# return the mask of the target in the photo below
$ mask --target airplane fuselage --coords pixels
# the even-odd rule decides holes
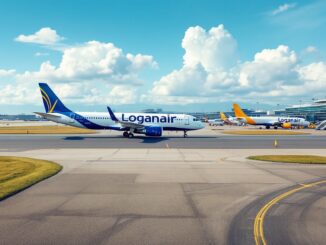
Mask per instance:
[[[202,123],[194,117],[189,115],[183,114],[160,114],[138,113],[115,113],[116,117],[122,122],[127,122],[136,123],[145,126],[155,126],[162,127],[163,130],[183,131],[187,131],[200,129],[204,127]],[[47,113],[48,116],[44,116],[49,120],[60,123],[76,127],[101,130],[102,129],[110,129],[115,130],[124,131],[128,128],[122,126],[120,123],[117,123],[111,119],[109,114],[104,112],[63,112],[61,113]]]
[[[267,116],[264,116],[260,117],[250,117],[240,118],[240,121],[247,123],[247,124],[256,125],[271,126],[279,124],[280,125],[284,123],[289,123],[293,126],[309,126],[310,123],[304,119],[303,118],[291,117],[281,117]]]

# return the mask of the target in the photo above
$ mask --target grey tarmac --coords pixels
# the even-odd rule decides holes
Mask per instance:
[[[249,205],[264,197],[269,200],[269,194],[300,183],[326,176],[326,165],[304,165],[276,163],[269,163],[247,160],[246,156],[254,154],[306,154],[325,155],[324,149],[257,149],[186,149],[124,148],[90,149],[62,148],[58,147],[51,149],[41,149],[2,151],[0,155],[13,155],[40,158],[55,161],[63,165],[64,169],[61,173],[5,200],[0,203],[0,244],[45,244],[50,242],[54,244],[230,244],[229,233],[235,223],[242,225],[243,219],[235,219]],[[278,210],[285,217],[296,217],[303,209],[307,216],[302,226],[319,227],[307,231],[309,236],[314,236],[326,240],[324,231],[325,197],[323,192],[316,192],[319,198],[310,198],[308,202],[295,202],[296,209],[292,209],[290,205]],[[271,242],[277,233],[277,224],[267,219],[267,230],[274,236],[268,238]],[[253,236],[251,222],[245,228],[249,237]],[[235,232],[242,244],[246,244],[242,239],[243,233]],[[293,235],[301,232],[301,228],[295,231],[288,231]]]
[[[0,150],[5,149],[10,151],[21,150],[43,149],[64,148],[83,148],[88,149],[93,148],[157,148],[205,149],[270,149],[274,148],[274,141],[278,140],[278,147],[286,149],[326,149],[326,135],[302,135],[280,136],[243,136],[221,135],[192,135],[189,131],[189,135],[186,139],[179,135],[175,134],[170,136],[158,137],[137,136],[134,138],[125,138],[120,135],[103,135],[105,134],[93,135],[0,135]]]

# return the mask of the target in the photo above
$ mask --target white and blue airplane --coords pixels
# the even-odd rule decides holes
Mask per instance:
[[[40,116],[51,121],[77,127],[98,130],[108,129],[111,130],[123,131],[123,137],[134,137],[134,134],[143,134],[147,136],[162,136],[163,131],[182,131],[185,138],[187,135],[187,131],[197,130],[204,128],[204,124],[199,120],[191,115],[181,114],[161,114],[139,113],[114,113],[109,106],[107,108],[109,113],[101,112],[74,112],[67,108],[46,83],[39,83],[39,85],[46,113],[36,112],[34,113]]]

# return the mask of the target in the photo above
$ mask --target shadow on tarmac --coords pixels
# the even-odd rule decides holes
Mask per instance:
[[[102,140],[111,139],[124,139],[132,141],[139,141],[139,143],[157,143],[168,140],[173,139],[186,139],[184,140],[191,139],[203,139],[216,138],[218,137],[206,136],[188,136],[185,138],[181,136],[161,137],[140,136],[135,136],[132,138],[126,138],[122,136],[98,136],[100,137],[92,136],[70,136],[63,138],[63,140],[70,141],[78,141],[90,139]],[[141,141],[138,140],[143,140]]]

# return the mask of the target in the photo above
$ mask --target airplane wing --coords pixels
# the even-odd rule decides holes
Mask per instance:
[[[125,122],[118,119],[115,115],[110,107],[108,106],[107,108],[110,115],[111,119],[117,123],[121,124],[123,126],[121,127],[130,128],[137,129],[141,129],[145,127],[144,125],[130,122]]]
[[[46,113],[38,112],[33,112],[36,114],[42,117],[47,119],[51,119],[52,118],[53,119],[57,119],[61,117],[56,115]]]

